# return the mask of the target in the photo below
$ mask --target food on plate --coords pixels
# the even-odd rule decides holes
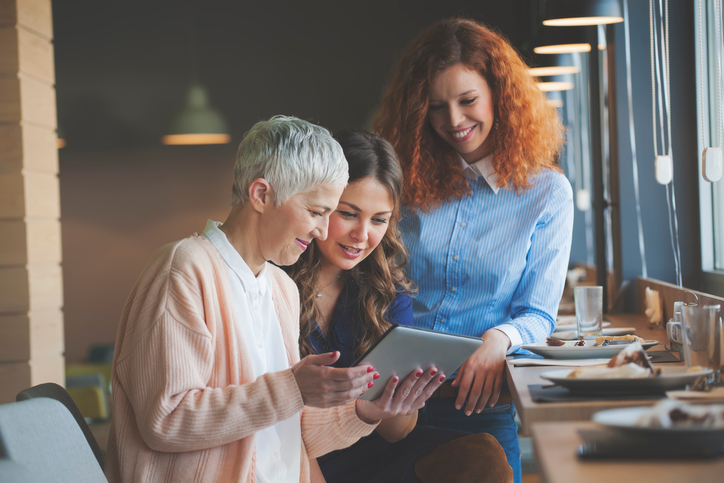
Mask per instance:
[[[670,399],[664,399],[644,412],[635,423],[636,426],[663,428],[701,428],[724,429],[724,405],[693,405],[684,403]]]
[[[611,358],[607,365],[610,368],[619,367],[631,363],[646,369],[653,375],[655,371],[653,366],[649,360],[643,348],[639,342],[635,341],[622,350],[615,356]]]
[[[583,367],[574,370],[566,377],[571,378],[600,379],[627,378],[654,377],[659,375],[660,371],[655,370],[648,359],[644,350],[639,341],[633,341],[614,357],[610,359],[607,365]]]
[[[615,336],[597,336],[595,340],[595,346],[609,345],[613,343],[630,343],[636,341],[640,343],[644,343],[644,339],[635,335],[627,334],[629,335]]]
[[[577,341],[574,343],[570,344],[565,341],[558,339],[549,337],[546,340],[547,347],[548,346],[554,347],[567,345],[570,346],[586,346],[585,341],[581,340]]]

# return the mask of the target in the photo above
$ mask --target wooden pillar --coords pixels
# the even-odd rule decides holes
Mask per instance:
[[[64,383],[64,349],[60,218],[54,62],[51,0],[0,0],[0,403],[11,402],[19,390],[44,382]]]

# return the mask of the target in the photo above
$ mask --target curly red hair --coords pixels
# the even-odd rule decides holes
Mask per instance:
[[[557,160],[563,141],[563,128],[556,109],[546,99],[527,70],[527,66],[512,46],[500,35],[478,22],[460,18],[440,20],[424,31],[404,50],[382,99],[382,106],[374,121],[375,131],[391,142],[397,153],[405,174],[403,205],[427,212],[447,199],[464,196],[469,190],[457,153],[435,133],[428,121],[428,100],[430,84],[435,75],[456,64],[461,64],[481,74],[491,89],[498,128],[491,131],[493,160],[499,186],[515,189],[518,193],[532,186],[531,177],[543,167],[557,169]]]

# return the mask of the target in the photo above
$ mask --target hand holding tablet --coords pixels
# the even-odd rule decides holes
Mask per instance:
[[[484,342],[481,338],[457,335],[406,326],[394,325],[363,355],[354,365],[371,364],[381,376],[377,383],[359,399],[374,400],[382,396],[385,390],[389,389],[392,376],[403,380],[397,392],[407,384],[416,391],[422,386],[424,390],[420,397],[427,395],[420,402],[424,402],[441,383],[440,379],[441,375],[447,376],[454,373],[466,359],[476,351]],[[407,380],[420,370],[424,371],[418,380]],[[433,383],[427,384],[433,377],[437,377]],[[399,382],[392,387],[393,392]],[[431,370],[436,371],[433,375]]]

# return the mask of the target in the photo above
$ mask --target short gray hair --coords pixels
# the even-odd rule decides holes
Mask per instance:
[[[257,122],[245,135],[239,147],[234,168],[234,180],[232,190],[232,206],[247,204],[249,199],[248,188],[254,179],[263,178],[272,186],[275,206],[279,206],[296,194],[304,192],[321,183],[330,183],[345,186],[348,180],[348,166],[342,148],[327,129],[294,117],[284,116],[275,116],[268,120]]]

